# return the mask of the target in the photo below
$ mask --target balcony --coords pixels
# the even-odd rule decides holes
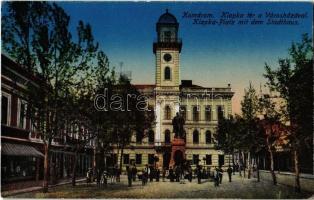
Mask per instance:
[[[166,37],[168,38],[163,38],[155,39],[153,45],[153,52],[156,53],[156,50],[159,48],[163,48],[176,49],[180,51],[178,52],[181,52],[182,44],[182,39],[180,38],[176,38]]]

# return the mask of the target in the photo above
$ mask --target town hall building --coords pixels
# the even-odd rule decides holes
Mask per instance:
[[[172,148],[172,142],[174,138],[172,119],[180,112],[185,121],[184,129],[186,134],[184,148],[185,151],[175,157],[188,160],[194,168],[198,164],[208,167],[223,166],[227,166],[232,156],[226,155],[221,151],[215,150],[214,145],[214,136],[218,122],[218,114],[228,118],[232,112],[232,105],[231,101],[233,94],[230,84],[226,83],[226,87],[206,87],[193,84],[192,80],[180,80],[180,64],[181,60],[180,55],[183,43],[179,36],[179,24],[175,16],[167,11],[160,16],[156,25],[157,39],[153,44],[153,52],[155,56],[155,85],[135,85],[140,92],[150,97],[149,104],[155,108],[155,125],[151,130],[147,130],[147,137],[141,139],[140,134],[135,133],[132,139],[130,146],[125,149],[123,154],[122,165],[130,164],[132,160],[140,168],[146,165],[156,165],[160,168],[165,167],[169,167],[171,158]],[[115,161],[120,162],[120,158]]]

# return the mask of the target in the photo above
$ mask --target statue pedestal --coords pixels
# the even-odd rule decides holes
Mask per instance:
[[[180,138],[174,138],[171,143],[172,144],[171,157],[169,167],[171,167],[173,168],[176,163],[176,162],[180,162],[187,158],[185,158],[185,150],[186,149],[185,144],[185,140]]]

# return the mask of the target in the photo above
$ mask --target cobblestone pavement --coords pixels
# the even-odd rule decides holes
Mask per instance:
[[[158,182],[148,182],[148,185],[142,186],[140,181],[134,182],[132,187],[127,187],[127,180],[125,176],[122,176],[120,183],[108,184],[107,188],[97,188],[96,185],[87,185],[84,183],[78,185],[74,188],[69,185],[56,187],[50,189],[49,193],[45,194],[38,192],[34,192],[11,196],[14,198],[188,198],[186,199],[195,198],[260,198],[264,199],[271,198],[310,198],[313,194],[305,192],[299,194],[295,194],[292,187],[281,185],[274,186],[268,181],[257,182],[256,179],[251,179],[243,178],[238,175],[233,175],[233,182],[229,183],[225,174],[222,183],[219,187],[214,187],[214,183],[208,180],[202,180],[202,184],[197,184],[197,180],[194,179],[191,184],[186,180],[184,185],[177,182],[162,181]]]

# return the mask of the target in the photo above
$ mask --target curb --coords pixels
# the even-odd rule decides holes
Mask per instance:
[[[20,194],[31,192],[39,191],[43,189],[42,188],[41,186],[36,186],[38,187],[34,187],[26,188],[14,191],[5,191],[1,192],[1,197],[7,197],[15,195]],[[49,185],[48,188],[51,188],[63,185],[66,185],[72,183],[71,181],[66,181],[68,182],[64,182],[53,185]],[[75,181],[78,182],[76,183],[81,182],[85,181],[85,179],[79,179]]]

